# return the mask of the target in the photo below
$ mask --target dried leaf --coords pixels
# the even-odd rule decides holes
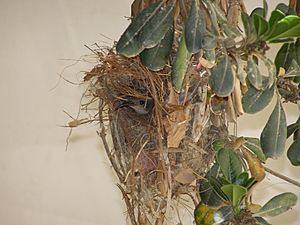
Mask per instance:
[[[188,122],[187,117],[188,117],[183,107],[179,105],[178,95],[174,90],[171,85],[169,85],[170,95],[169,93],[168,104],[168,105],[173,107],[173,111],[169,113],[164,122],[165,129],[168,135],[167,136],[167,144],[168,148],[178,148],[181,141],[185,136],[185,135],[187,128]]]
[[[242,104],[242,96],[240,82],[237,78],[235,81],[235,84],[234,89],[232,95],[233,99],[233,103],[235,110],[237,114],[237,116],[240,116],[244,114],[244,112]]]
[[[184,185],[191,185],[196,179],[196,177],[192,169],[190,168],[186,168],[188,169],[181,169],[177,174],[174,179],[178,182]]]
[[[259,182],[263,180],[265,176],[265,171],[263,166],[259,159],[253,154],[248,151],[244,149],[242,149],[242,154],[243,152],[244,157],[247,162],[251,175],[256,178],[257,181]]]
[[[233,103],[231,95],[230,96],[229,94],[227,103],[225,107],[226,117],[228,122],[236,123],[237,121],[237,117]]]

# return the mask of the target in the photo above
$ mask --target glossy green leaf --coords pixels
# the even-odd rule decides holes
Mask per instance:
[[[140,55],[141,61],[146,67],[153,71],[158,71],[164,68],[165,64],[168,62],[168,58],[171,51],[173,42],[174,32],[173,26],[171,26],[165,36],[160,42],[157,46],[154,47],[149,49],[145,49]]]
[[[286,15],[279,10],[275,10],[273,11],[272,11],[269,21],[268,20],[269,26],[269,30],[262,38],[262,40],[267,41],[269,36],[276,28],[277,22],[284,18],[285,16]]]
[[[300,166],[300,139],[299,139],[295,141],[294,141],[289,148],[287,152],[287,156],[290,161],[292,165],[296,166]]]
[[[215,213],[214,216],[214,220],[215,224],[220,224],[225,221],[227,221],[233,218],[234,217],[234,213],[232,207],[233,206],[224,206],[220,207]]]
[[[273,10],[275,11],[272,11],[269,21],[269,25],[270,29],[269,33],[273,31],[275,29],[275,25],[278,24],[276,23],[285,17],[285,14],[278,10]]]
[[[260,140],[257,138],[246,137],[246,139],[245,137],[246,143],[244,144],[244,148],[245,147],[255,154],[259,160],[260,159],[261,161],[265,161],[266,159],[266,157],[263,152],[261,147]]]
[[[203,10],[200,10],[199,4],[199,0],[193,0],[191,5],[190,12],[185,25],[185,40],[187,48],[190,53],[195,53],[199,52],[202,47],[203,36],[205,35],[206,31],[206,29],[205,14]]]
[[[199,191],[201,199],[201,201],[210,207],[214,207],[213,208],[220,206],[223,202],[223,199],[216,193],[210,184],[209,179],[211,177],[218,177],[220,174],[221,173],[219,165],[216,163],[215,163],[208,172],[206,176],[205,175],[206,180],[203,180],[200,184]]]
[[[274,93],[274,84],[271,88],[267,88],[264,90],[258,90],[253,87],[250,85],[248,90],[244,95],[242,99],[242,104],[243,108],[246,113],[253,114],[258,112],[264,109],[271,101],[273,97]]]
[[[296,57],[295,50],[295,44],[293,43],[286,43],[282,45],[277,54],[274,62],[276,66],[277,72],[281,66],[283,68],[287,71],[291,64],[292,60]]]
[[[172,67],[171,78],[173,86],[175,90],[175,91],[179,93],[181,90],[183,82],[187,69],[189,65],[189,61],[192,55],[189,52],[186,47],[185,39],[183,35],[181,38],[181,39],[176,55],[175,60]]]
[[[245,187],[245,185],[246,185],[249,178],[249,176],[248,172],[241,172],[243,173],[239,174],[234,183],[236,185],[242,186]]]
[[[254,20],[254,24],[258,37],[264,36],[263,35],[268,32],[269,28],[269,24],[262,16],[255,14],[253,17]]]
[[[257,64],[254,61],[252,56],[250,56],[248,57],[247,66],[247,77],[250,82],[254,88],[255,87],[258,90],[262,90],[264,87],[263,82],[263,78],[262,74],[261,74]]]
[[[176,6],[175,1],[170,1],[170,3],[165,7],[161,7],[159,11],[152,17],[151,17],[147,23],[145,23],[138,38],[142,44],[144,48],[151,48],[155,46],[160,42],[167,32],[173,25],[174,16],[175,4]]]
[[[213,217],[214,219],[215,210],[212,209],[205,205],[201,203],[195,208],[194,212],[194,216],[196,224],[197,225],[212,225],[214,222]]]
[[[290,15],[285,17],[272,26],[274,26],[274,27],[270,33],[268,35],[266,39],[268,41],[272,41],[280,39],[289,38],[293,38],[300,37],[300,17],[292,15]]]
[[[261,142],[261,146],[267,158],[271,158],[275,159],[279,157],[284,151],[285,147],[287,132],[287,128],[285,112],[284,111],[281,102],[278,100],[276,105],[263,130],[260,137]]]
[[[118,42],[116,46],[116,49],[118,53],[127,57],[133,57],[139,54],[144,48],[141,41],[140,42],[139,37],[140,33],[145,25],[153,18],[163,5],[164,1],[160,1],[158,2],[153,4],[146,8],[139,14],[134,19],[122,35]]]
[[[212,89],[216,95],[223,97],[229,96],[231,93],[234,87],[234,77],[231,64],[227,55],[226,55],[221,58],[221,59],[219,63],[212,69],[210,78],[209,79],[209,83]]]
[[[232,184],[228,184],[230,185],[224,185],[221,189],[227,196],[230,201],[232,204],[234,210],[238,212],[240,207],[240,204],[242,200],[245,196],[247,192],[247,189],[244,187],[238,185]]]
[[[224,148],[224,149],[219,150],[217,153],[217,161],[226,179],[230,181],[230,182],[234,182],[240,173],[242,173],[242,164],[241,160],[237,154],[237,153],[232,150]]]
[[[296,205],[297,200],[297,196],[295,194],[288,192],[287,192],[276,196],[269,200],[254,216],[263,216],[261,217],[270,216],[276,216],[287,211],[291,208]]]

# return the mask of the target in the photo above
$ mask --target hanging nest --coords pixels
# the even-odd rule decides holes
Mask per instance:
[[[208,78],[206,73],[198,69],[193,63],[189,66],[183,92],[179,95],[173,89],[169,81],[170,69],[167,65],[164,70],[157,72],[150,71],[141,64],[138,57],[129,59],[115,53],[115,49],[95,49],[94,51],[99,59],[99,64],[86,74],[84,80],[90,83],[89,90],[99,102],[99,113],[100,129],[99,134],[102,139],[108,157],[120,181],[119,187],[125,200],[130,218],[132,224],[163,224],[174,201],[176,202],[181,195],[189,195],[195,204],[199,203],[199,198],[196,193],[198,180],[203,178],[214,159],[214,155],[209,142],[213,137],[227,136],[227,130],[222,117],[211,114],[207,106],[208,84]],[[110,133],[113,145],[109,146],[110,138]]]

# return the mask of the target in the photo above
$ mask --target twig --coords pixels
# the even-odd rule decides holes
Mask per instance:
[[[269,168],[264,166],[265,171],[266,171],[271,174],[281,179],[294,185],[298,187],[300,187],[300,182],[294,180],[275,171]]]

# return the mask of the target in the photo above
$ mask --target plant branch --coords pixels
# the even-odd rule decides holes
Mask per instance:
[[[294,180],[275,171],[269,168],[264,166],[265,171],[266,171],[274,176],[275,176],[281,179],[294,185],[298,187],[300,187],[300,182]]]

